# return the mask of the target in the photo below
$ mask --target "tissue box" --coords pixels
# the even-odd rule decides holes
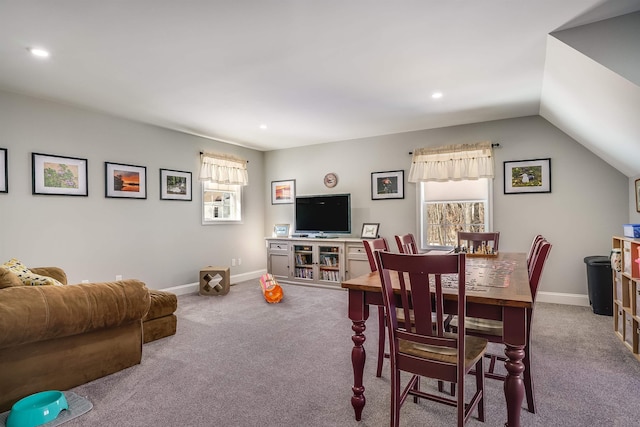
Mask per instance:
[[[640,238],[640,224],[624,224],[623,227],[624,236],[626,237],[635,238]]]

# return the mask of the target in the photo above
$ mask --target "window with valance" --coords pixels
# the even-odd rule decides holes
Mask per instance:
[[[492,179],[494,175],[494,163],[491,142],[478,142],[480,143],[421,148],[414,150],[408,181],[418,183],[418,195],[420,215],[419,225],[420,245],[422,249],[434,249],[449,248],[455,245],[458,231],[490,231],[492,226],[491,202],[492,198]]]
[[[201,161],[199,179],[202,183],[203,197],[203,205],[202,218],[203,224],[216,224],[230,222],[242,222],[242,187],[248,185],[247,161],[229,155],[212,153],[201,153]]]

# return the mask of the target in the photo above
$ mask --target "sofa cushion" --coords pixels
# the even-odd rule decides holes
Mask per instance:
[[[18,286],[22,286],[23,284],[19,277],[14,273],[8,269],[4,267],[0,266],[0,290],[7,287]]]
[[[12,259],[4,263],[2,266],[17,275],[24,285],[31,286],[49,285],[64,286],[59,281],[50,277],[36,274],[32,272],[23,264],[15,258]]]
[[[150,299],[150,307],[148,313],[143,317],[143,321],[154,319],[173,314],[177,308],[177,297],[175,294],[165,291],[149,289]]]

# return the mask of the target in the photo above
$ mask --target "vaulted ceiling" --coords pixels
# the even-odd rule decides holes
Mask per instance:
[[[205,1],[137,0],[133,2],[70,0],[0,0],[0,90],[35,96],[261,150],[267,150],[539,114],[628,176],[640,174],[640,92],[639,13],[640,0],[502,0],[464,1],[406,0],[390,2],[363,0],[283,0]],[[39,46],[51,52],[47,59],[33,58],[26,49]],[[625,32],[618,32],[604,20],[623,15]],[[431,98],[434,92],[442,92],[442,98]]]

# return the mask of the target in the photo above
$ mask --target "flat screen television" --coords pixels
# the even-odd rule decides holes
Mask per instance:
[[[350,194],[333,194],[331,195],[320,195],[296,196],[295,201],[295,232],[298,234],[310,234],[314,233],[322,235],[327,234],[351,234],[351,228]]]

